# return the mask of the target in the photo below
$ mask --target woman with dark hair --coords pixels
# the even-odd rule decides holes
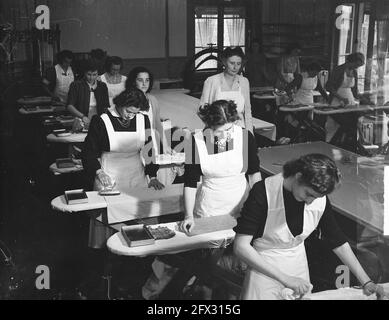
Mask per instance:
[[[232,101],[218,100],[211,104],[200,107],[198,114],[205,125],[205,129],[197,131],[193,136],[189,145],[185,148],[186,152],[184,200],[185,204],[185,220],[181,225],[181,229],[188,233],[194,225],[193,217],[199,217],[229,214],[233,216],[238,214],[248,194],[249,188],[262,178],[259,172],[259,161],[257,155],[257,150],[254,136],[247,130],[235,124],[239,117],[236,104]],[[202,182],[197,192],[197,184],[202,177]],[[248,175],[248,183],[245,176]]]
[[[122,58],[115,56],[111,57],[108,57],[106,61],[106,72],[100,76],[100,80],[107,85],[109,97],[110,107],[114,107],[113,99],[123,91],[125,90],[125,84],[127,77],[120,74],[123,67],[123,62]]]
[[[256,145],[254,136],[247,130],[235,124],[239,117],[236,105],[233,101],[219,100],[209,105],[200,107],[198,114],[206,126],[203,130],[199,130],[186,141],[185,150],[186,157],[185,168],[184,196],[185,218],[180,224],[179,229],[189,235],[195,225],[194,218],[224,215],[230,215],[234,217],[239,213],[251,186],[261,179]],[[211,286],[208,267],[212,266],[216,258],[220,253],[218,249],[211,250],[206,249],[198,251],[183,253],[175,257],[163,257],[156,259],[153,265],[154,273],[143,287],[143,297],[147,299],[155,299],[161,292],[177,270],[170,266],[183,266],[177,261],[184,260],[184,264],[194,268],[196,273],[207,286]],[[206,295],[210,298],[210,290],[203,288]],[[200,180],[202,181],[198,188]]]
[[[250,85],[248,79],[241,75],[241,72],[245,62],[245,56],[242,49],[239,47],[227,47],[222,54],[222,60],[224,67],[224,71],[221,73],[207,78],[204,83],[202,95],[200,101],[200,105],[211,104],[218,100],[230,100],[234,101],[237,107],[237,111],[239,116],[238,124],[253,133],[252,115],[251,111],[250,94]]]
[[[109,103],[108,90],[106,84],[99,81],[97,81],[98,75],[98,66],[92,61],[90,60],[85,62],[84,69],[84,79],[74,81],[70,86],[67,102],[67,110],[82,123],[84,127],[88,128],[91,120],[94,115],[100,116],[102,114],[109,108]]]
[[[141,153],[147,144],[153,144],[150,132],[150,120],[143,113],[147,112],[149,107],[143,93],[137,89],[124,90],[114,99],[115,107],[100,116],[93,117],[84,145],[82,156],[82,160],[85,171],[90,180],[94,181],[94,190],[110,190],[114,188],[125,194],[134,188],[145,187],[152,187],[157,190],[165,188],[156,178],[158,166],[151,163],[144,165],[142,160]],[[109,234],[91,232],[90,246],[97,248],[101,247]],[[106,229],[102,224],[100,228]]]
[[[277,65],[277,69],[278,77],[275,87],[283,91],[287,85],[292,82],[296,74],[300,74],[300,64],[299,57],[301,53],[301,46],[297,43],[290,43],[286,49],[285,55],[282,55]]]
[[[66,103],[68,96],[69,89],[70,85],[74,80],[74,74],[72,69],[71,64],[74,58],[73,53],[68,50],[63,50],[57,54],[57,64],[53,67],[47,69],[43,81],[44,87],[46,92],[50,94],[53,98],[61,102]]]
[[[354,105],[358,103],[357,99],[359,98],[358,87],[358,76],[357,69],[365,64],[365,56],[361,53],[352,53],[346,57],[346,61],[345,63],[334,68],[330,74],[326,86],[327,89],[330,93],[330,102],[331,106],[340,107],[338,106]],[[342,115],[338,115],[333,117],[328,117],[325,125],[326,129],[326,141],[329,142],[334,136],[340,126],[348,126],[350,117]]]
[[[335,253],[352,272],[363,286],[364,292],[369,295],[377,291],[377,287],[370,279],[361,266],[350,247],[345,236],[336,223],[331,205],[327,195],[333,192],[340,180],[340,174],[333,160],[324,155],[318,154],[310,154],[284,164],[283,173],[268,178],[256,184],[251,191],[242,211],[235,230],[234,251],[237,256],[249,266],[244,283],[242,293],[242,298],[252,300],[265,300],[282,299],[286,288],[292,291],[295,297],[300,297],[310,292],[312,288],[310,281],[308,265],[305,249],[304,240],[319,226],[323,238],[327,241]]]

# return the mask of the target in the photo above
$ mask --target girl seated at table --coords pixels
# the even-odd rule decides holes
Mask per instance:
[[[120,57],[115,56],[111,57],[108,57],[106,61],[106,72],[100,76],[100,80],[107,85],[109,98],[110,108],[114,107],[113,99],[123,91],[125,90],[125,83],[128,78],[120,73],[122,69],[123,65],[123,61]]]
[[[200,101],[200,105],[211,104],[218,100],[230,100],[234,101],[237,107],[237,111],[239,116],[239,125],[253,133],[252,115],[251,111],[250,92],[250,85],[248,79],[241,75],[241,73],[245,60],[245,55],[240,47],[227,47],[223,52],[221,57],[223,62],[224,70],[222,73],[207,78],[204,83],[202,95]]]
[[[68,95],[67,108],[70,113],[77,118],[80,123],[86,128],[88,128],[91,120],[94,115],[100,116],[102,114],[109,108],[109,102],[108,89],[105,83],[97,81],[98,75],[98,65],[90,60],[85,63],[84,68],[84,79],[74,81],[70,86]]]
[[[321,230],[322,238],[328,241],[334,252],[353,273],[362,285],[365,293],[370,294],[376,292],[377,287],[370,279],[358,261],[350,247],[345,236],[337,225],[328,195],[333,192],[340,179],[340,174],[334,162],[325,155],[317,154],[310,154],[284,164],[283,173],[270,177],[256,184],[251,191],[242,211],[235,230],[234,251],[237,256],[249,266],[245,279],[242,291],[242,298],[249,300],[265,300],[282,299],[285,288],[290,289],[296,297],[300,297],[310,292],[312,288],[310,281],[308,264],[305,250],[304,241],[318,226]]]
[[[180,224],[180,231],[189,235],[195,225],[195,218],[207,217],[221,215],[230,215],[234,217],[238,215],[251,187],[261,179],[257,149],[254,136],[247,130],[235,124],[239,117],[236,104],[232,101],[218,100],[211,104],[200,107],[198,114],[205,125],[204,130],[198,130],[187,142],[185,147],[186,153],[184,194],[185,219]],[[209,271],[206,267],[211,265],[220,254],[219,249],[203,250],[181,254],[177,257],[164,257],[163,260],[174,265],[174,259],[184,259],[186,264],[200,273],[199,277],[208,283]],[[154,262],[153,267],[155,274],[143,288],[143,294],[145,298],[155,297],[164,289],[157,285],[158,281],[166,285],[164,269],[172,275],[171,269],[158,259]],[[214,244],[212,248],[217,248],[220,244]],[[210,291],[206,290],[209,299]],[[197,186],[201,179],[201,185]]]
[[[152,144],[151,125],[146,113],[149,107],[144,95],[139,89],[131,89],[124,91],[112,100],[116,107],[99,116],[93,117],[83,148],[82,158],[84,169],[90,180],[94,181],[93,190],[116,189],[125,194],[134,188],[149,187],[160,191],[165,186],[156,178],[158,166],[150,162],[144,166],[141,155],[142,149],[147,144]],[[91,219],[90,246],[96,248],[102,247],[107,239],[111,234],[110,230],[101,223]],[[145,156],[153,156],[149,154]]]

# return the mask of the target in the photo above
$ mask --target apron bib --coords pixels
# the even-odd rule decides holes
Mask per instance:
[[[115,106],[113,102],[113,99],[123,91],[125,90],[125,78],[123,75],[121,78],[121,82],[117,84],[113,84],[109,83],[108,82],[105,76],[105,74],[104,73],[101,77],[101,81],[105,83],[107,85],[109,98],[110,107],[112,108]]]
[[[133,188],[138,187],[143,187],[147,186],[147,181],[144,172],[144,166],[140,155],[140,151],[144,145],[145,141],[145,135],[144,116],[141,114],[136,114],[137,132],[115,132],[108,114],[104,114],[100,117],[103,119],[108,135],[110,146],[110,151],[102,153],[100,162],[103,170],[106,173],[116,182],[116,189],[117,189],[124,193]],[[95,184],[96,190],[100,190],[102,187],[97,178]]]
[[[60,98],[60,101],[66,103],[67,101],[68,94],[70,85],[74,80],[74,75],[72,70],[70,66],[64,76],[65,71],[57,64],[55,67],[56,75],[56,85],[55,87],[54,94]]]
[[[313,91],[317,86],[318,80],[317,76],[312,78],[313,77],[308,77],[307,73],[303,73],[303,79],[301,85],[301,86],[296,93],[293,103],[296,104],[310,105],[314,102]]]
[[[352,89],[355,85],[355,78],[353,77],[348,77],[345,71],[343,82],[341,86],[337,91],[337,92],[341,97],[346,98],[348,99],[350,104],[355,104],[355,100],[354,96],[352,92]],[[339,99],[335,97],[334,97],[331,103],[331,106],[339,106],[341,103]]]
[[[283,177],[281,173],[265,180],[268,205],[268,214],[264,231],[263,236],[253,241],[253,246],[262,260],[276,267],[282,272],[290,276],[298,277],[309,281],[309,272],[307,259],[305,250],[304,241],[316,228],[325,209],[326,203],[326,197],[319,198],[315,200],[309,205],[305,205],[304,210],[304,218],[302,234],[294,237],[288,227],[286,220],[283,193]],[[247,272],[242,291],[242,299],[247,300],[275,300],[282,299],[281,293],[284,286],[276,280],[258,272],[250,268]]]
[[[216,100],[225,100],[229,101],[230,100],[234,101],[237,106],[237,111],[240,118],[241,119],[237,121],[237,124],[243,128],[245,128],[244,114],[245,100],[240,88],[240,86],[238,91],[221,91],[221,90],[220,86],[217,91],[215,96]]]
[[[202,183],[197,192],[194,213],[196,217],[203,217],[229,214],[233,216],[238,215],[242,206],[248,195],[249,189],[243,168],[243,131],[241,127],[234,125],[233,133],[234,149],[229,151],[216,154],[209,155],[207,149],[202,130],[195,134],[195,141],[198,151],[202,173],[203,171]]]
[[[345,71],[343,82],[341,86],[337,91],[340,96],[348,99],[350,104],[355,104],[355,99],[352,90],[355,84],[355,78],[347,76]],[[339,128],[340,126],[337,121],[330,116],[328,116],[325,124],[326,136],[326,142],[330,142]],[[333,97],[330,105],[336,107],[341,105],[341,101],[337,97]]]
[[[100,161],[101,167],[116,183],[115,189],[118,189],[123,194],[128,193],[131,188],[142,187],[147,187],[147,180],[144,171],[144,166],[140,155],[140,151],[145,142],[145,134],[144,117],[141,113],[136,115],[137,128],[137,132],[115,132],[108,114],[102,114],[101,117],[103,119],[108,135],[110,146],[110,151],[102,153]],[[89,247],[96,248],[102,248],[105,244],[106,240],[112,235],[113,231],[101,223],[102,217],[97,217],[97,221],[91,217],[89,232]],[[107,211],[108,221],[112,220],[123,221],[128,220],[128,209],[121,204],[115,204],[113,198],[106,197],[109,204]],[[94,190],[98,191],[104,188],[96,177],[94,185]],[[115,112],[111,111],[114,116]]]

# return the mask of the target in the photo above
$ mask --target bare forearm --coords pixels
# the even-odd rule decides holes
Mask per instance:
[[[341,246],[333,250],[334,252],[340,259],[351,271],[361,284],[363,284],[370,280],[369,276],[367,275],[365,271],[362,267],[357,258],[353,252],[349,244],[347,243],[346,243]]]
[[[86,116],[78,110],[72,105],[68,105],[67,108],[68,110],[72,115],[81,119]]]
[[[193,217],[193,213],[195,204],[195,201],[197,189],[195,188],[185,187],[184,190],[184,200],[185,216],[186,218],[190,218]]]

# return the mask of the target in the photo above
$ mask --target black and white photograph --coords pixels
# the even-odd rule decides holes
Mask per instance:
[[[238,316],[248,313],[246,300],[389,300],[389,0],[0,0],[0,300],[134,300],[131,308],[143,318],[167,316],[174,318],[213,316]]]

